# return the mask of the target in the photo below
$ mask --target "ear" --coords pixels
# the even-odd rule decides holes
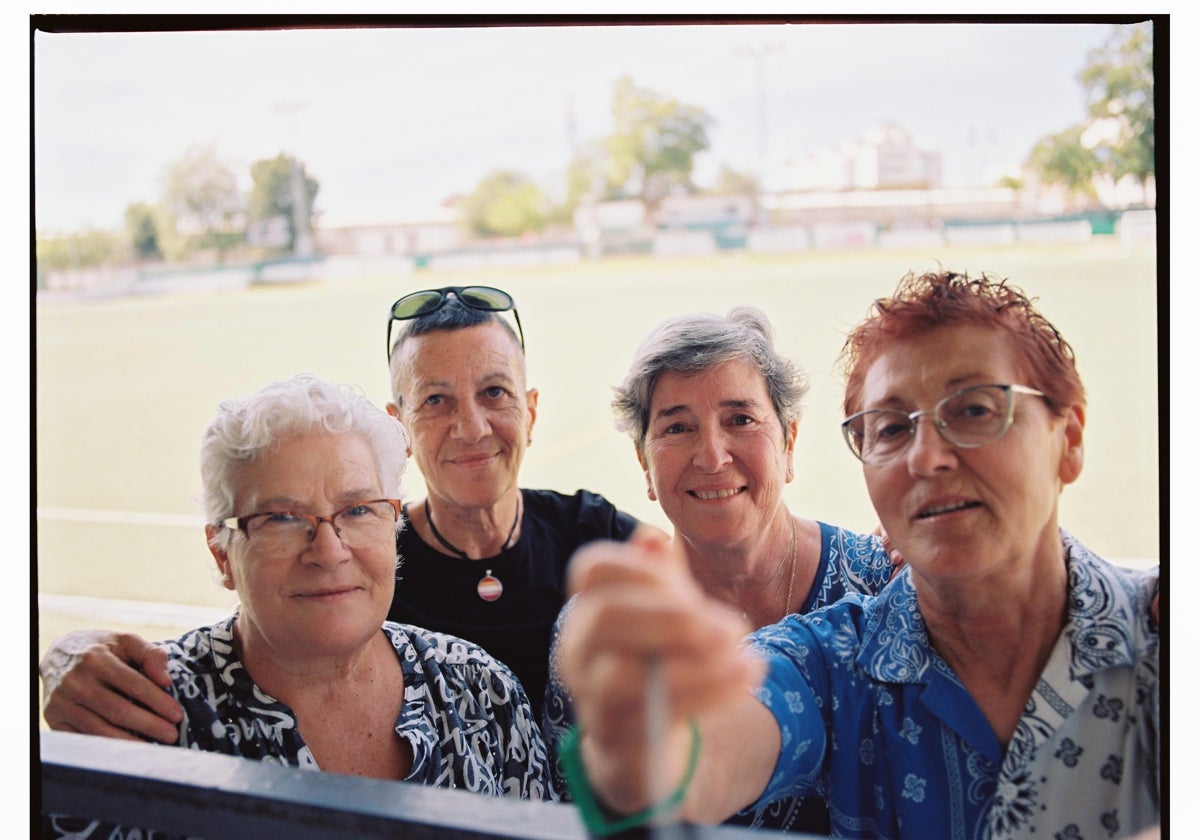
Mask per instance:
[[[526,393],[528,417],[527,433],[527,437],[531,442],[532,433],[537,417],[537,410],[539,393],[536,388],[529,388]]]
[[[215,539],[220,530],[216,525],[205,525],[207,544],[221,574],[221,583],[229,590],[236,591],[236,585],[233,579],[231,564],[227,552],[215,543]]]
[[[1063,433],[1065,437],[1065,446],[1060,458],[1059,475],[1060,479],[1064,485],[1074,482],[1082,472],[1084,458],[1083,437],[1083,430],[1085,423],[1085,408],[1079,404],[1068,407]]]
[[[635,444],[635,450],[636,456],[645,476],[647,487],[648,498],[653,501],[657,501],[657,497],[654,489],[649,467],[642,449]]]
[[[785,450],[785,454],[786,476],[785,483],[790,483],[794,476],[794,450],[798,433],[798,421],[794,420],[787,424],[784,444]]]
[[[393,402],[387,402],[386,407],[387,413],[402,423],[400,406]],[[412,457],[412,442],[411,433],[405,426],[404,431],[405,439],[407,443],[406,448],[406,457]]]

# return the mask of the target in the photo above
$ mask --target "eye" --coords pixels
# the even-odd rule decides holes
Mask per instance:
[[[444,402],[445,398],[443,394],[431,394],[423,400],[423,404],[431,406],[439,406]]]
[[[494,385],[484,389],[483,393],[486,397],[493,400],[499,399],[505,395],[506,393],[505,389],[500,386]]]
[[[681,434],[687,431],[687,427],[686,424],[680,421],[676,421],[660,428],[659,430],[659,434],[665,436],[669,436]]]
[[[278,512],[264,515],[263,521],[265,524],[280,525],[285,525],[294,523],[300,521],[300,517],[288,512]]]
[[[755,423],[756,419],[750,415],[742,414],[737,414],[732,417],[730,421],[732,425],[739,426],[747,426]]]
[[[355,505],[347,509],[343,513],[344,515],[352,517],[359,517],[371,514],[372,510],[370,505],[364,503]]]
[[[879,443],[885,443],[909,434],[912,424],[911,420],[901,412],[880,410],[864,418],[865,425],[864,432],[867,439]]]

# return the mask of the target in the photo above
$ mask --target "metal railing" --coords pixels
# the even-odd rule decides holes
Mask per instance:
[[[40,789],[34,786],[40,812],[75,816],[212,840],[233,840],[287,837],[291,840],[330,840],[380,838],[410,838],[417,840],[479,840],[490,837],[517,840],[585,840],[588,835],[572,805],[485,796],[464,791],[299,770],[229,756],[186,749],[59,732],[41,732],[40,737]],[[670,835],[701,840],[759,840],[777,833],[732,828],[687,826]],[[645,830],[636,836],[654,836]]]

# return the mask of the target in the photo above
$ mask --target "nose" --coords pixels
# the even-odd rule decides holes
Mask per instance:
[[[469,401],[461,404],[455,415],[453,431],[456,437],[470,443],[478,442],[488,435],[492,431],[483,407]]]
[[[731,460],[723,432],[717,427],[700,428],[697,438],[697,447],[693,457],[693,463],[701,469],[707,472],[716,472]]]
[[[910,473],[914,476],[925,476],[953,468],[957,465],[956,447],[943,437],[937,423],[933,411],[928,411],[914,417],[915,427],[913,438],[905,455]]]
[[[306,551],[307,562],[332,568],[346,561],[350,555],[350,551],[335,529],[331,520],[323,517],[318,523]]]

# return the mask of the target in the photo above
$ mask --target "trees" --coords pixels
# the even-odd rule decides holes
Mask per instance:
[[[243,239],[242,198],[238,190],[236,177],[231,167],[219,159],[212,147],[196,146],[189,149],[181,160],[168,168],[164,178],[162,205],[174,236],[167,247],[172,256],[182,256],[197,248],[214,248],[219,262],[223,262],[226,252]]]
[[[1094,200],[1097,193],[1093,182],[1100,165],[1096,155],[1081,143],[1082,127],[1076,126],[1053,135],[1048,136],[1039,141],[1030,154],[1029,163],[1039,174],[1044,183],[1061,185],[1065,190],[1069,200],[1079,199]]]
[[[663,199],[676,189],[693,192],[695,188],[691,180],[695,156],[709,147],[707,129],[713,120],[704,110],[635,85],[631,78],[624,77],[616,83],[612,105],[614,128],[606,143],[609,159],[608,183],[612,189],[640,198],[646,208],[647,219],[654,220]]]
[[[311,253],[313,208],[320,183],[308,174],[303,163],[282,152],[273,158],[260,160],[251,164],[250,171],[252,185],[246,209],[249,230],[266,229],[273,224],[286,230],[286,241],[272,243],[275,247],[305,256]]]
[[[161,259],[163,255],[159,241],[158,224],[155,211],[150,205],[141,202],[128,205],[125,212],[125,226],[132,254],[138,260]]]
[[[518,236],[531,231],[539,231],[545,226],[549,209],[549,202],[540,188],[524,175],[511,170],[500,170],[487,175],[462,204],[461,222],[472,235],[481,237],[504,236]]]
[[[1097,195],[1097,178],[1115,185],[1124,178],[1134,178],[1140,184],[1143,201],[1149,181],[1155,174],[1152,32],[1151,24],[1116,26],[1105,44],[1091,51],[1078,79],[1084,88],[1089,124],[1076,125],[1040,139],[1031,152],[1027,163],[1044,182],[1064,185],[1070,197],[1095,199]]]
[[[1151,23],[1115,28],[1105,44],[1091,51],[1079,78],[1084,87],[1089,117],[1103,125],[1088,138],[1104,169],[1116,182],[1127,175],[1136,178],[1144,188],[1155,172],[1153,41]]]

